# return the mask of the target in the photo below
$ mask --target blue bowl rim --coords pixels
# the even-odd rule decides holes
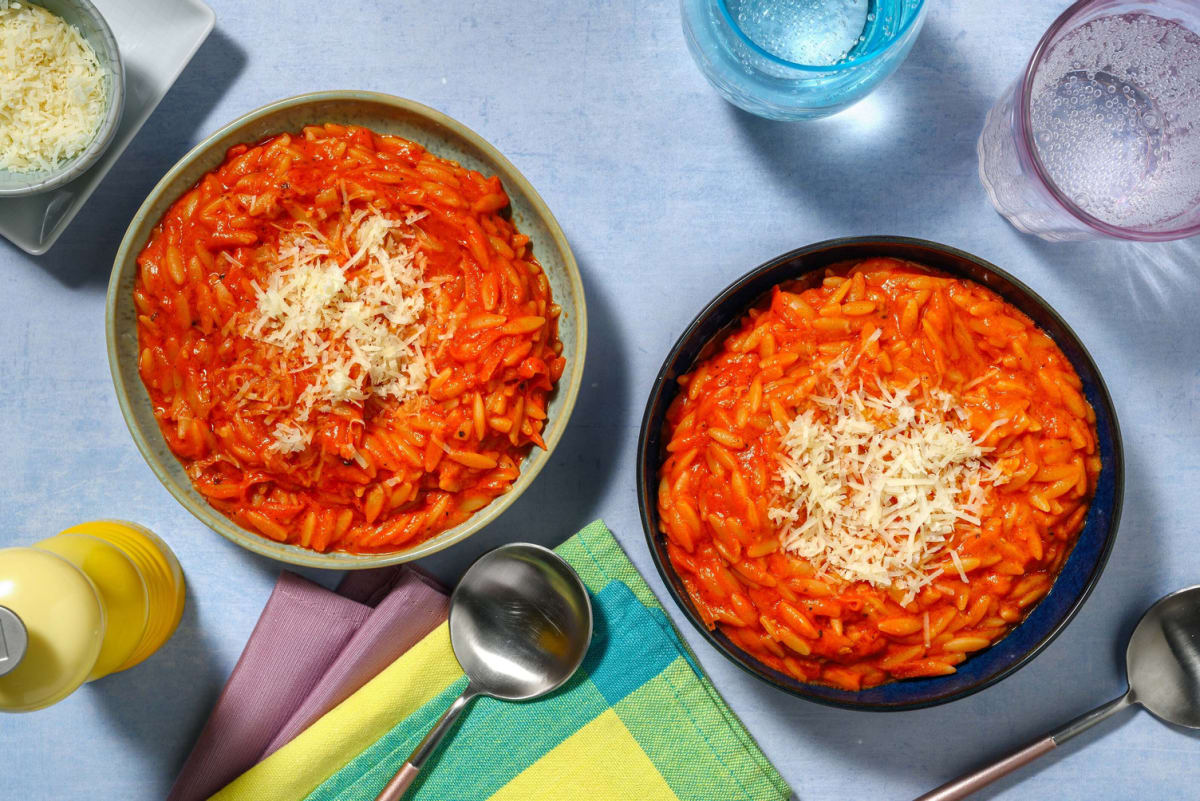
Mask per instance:
[[[1033,660],[1069,625],[1097,584],[1110,555],[1118,532],[1124,493],[1124,453],[1117,414],[1104,380],[1090,353],[1058,312],[1022,281],[989,262],[962,250],[928,240],[890,235],[833,238],[795,249],[760,264],[727,286],[690,321],[668,353],[650,391],[639,432],[636,473],[639,514],[651,557],[667,590],[694,628],[723,656],[754,677],[793,696],[836,708],[879,712],[921,709],[968,697],[1003,680]],[[762,291],[748,304],[741,302],[731,312],[726,308],[743,289],[770,275],[769,287],[800,278],[834,264],[861,257],[863,249],[885,258],[905,249],[921,249],[959,263],[969,263],[991,280],[983,283],[963,270],[930,265],[933,269],[972,280],[1004,296],[1020,296],[1061,328],[1061,338],[1043,329],[1062,348],[1064,336],[1077,358],[1067,357],[1078,372],[1081,365],[1095,378],[1095,398],[1090,398],[1098,420],[1106,418],[1110,428],[1111,464],[1101,467],[1112,472],[1112,507],[1098,552],[1082,587],[1039,640],[1002,667],[967,687],[937,695],[937,687],[955,676],[900,680],[861,692],[841,691],[821,685],[804,683],[764,665],[733,644],[721,631],[707,629],[667,558],[653,500],[657,497],[657,471],[661,461],[659,453],[648,453],[652,431],[660,430],[671,397],[665,397],[676,376],[687,370],[675,370],[681,354],[700,329],[716,317],[724,321],[697,349],[698,354],[720,338],[766,295]],[[897,686],[921,686],[931,690],[924,697],[896,703],[860,700],[862,693]],[[1054,591],[1032,608],[1024,620],[990,648],[995,648],[1021,630],[1032,615]],[[1059,576],[1066,571],[1081,540],[1077,540]],[[893,257],[921,261],[910,254]],[[853,256],[836,254],[858,250]]]

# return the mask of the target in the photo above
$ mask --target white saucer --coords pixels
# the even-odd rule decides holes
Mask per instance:
[[[93,0],[113,31],[125,65],[127,90],[124,113],[113,142],[100,160],[79,178],[55,190],[27,197],[0,199],[0,234],[30,254],[39,255],[47,251],[71,221],[162,99],[215,25],[215,13],[201,0]]]

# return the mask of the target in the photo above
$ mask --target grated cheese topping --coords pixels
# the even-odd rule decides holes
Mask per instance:
[[[921,588],[943,573],[946,556],[964,582],[967,578],[957,551],[949,547],[949,537],[959,523],[978,527],[985,498],[985,485],[999,483],[999,470],[985,459],[986,451],[962,424],[967,415],[950,394],[936,388],[914,398],[917,382],[896,389],[878,385],[878,394],[869,394],[835,377],[831,397],[811,397],[813,405],[783,426],[778,476],[780,498],[767,514],[780,528],[784,549],[809,561],[823,575],[902,589],[907,604]]]
[[[279,348],[288,371],[308,381],[287,418],[274,425],[272,449],[284,453],[299,452],[311,444],[314,432],[309,419],[314,411],[329,411],[341,403],[360,404],[372,396],[405,402],[424,390],[429,378],[429,363],[423,348],[428,335],[422,318],[425,310],[425,290],[431,286],[423,277],[424,256],[406,242],[411,238],[411,220],[392,219],[372,210],[362,209],[350,217],[346,241],[355,250],[346,258],[311,226],[296,226],[281,237],[277,263],[262,287],[254,283],[258,303],[244,326],[246,335]]]
[[[42,7],[0,0],[0,168],[13,172],[48,171],[82,151],[91,141],[103,119],[106,107],[106,73],[92,48],[76,28]]]

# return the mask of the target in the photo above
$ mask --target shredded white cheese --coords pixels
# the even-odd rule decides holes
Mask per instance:
[[[429,367],[423,346],[428,334],[422,321],[427,287],[420,264],[423,256],[404,242],[410,236],[408,222],[389,218],[375,211],[359,210],[350,219],[348,239],[355,251],[342,260],[316,230],[304,225],[287,231],[281,239],[277,268],[270,273],[264,288],[255,284],[257,304],[245,326],[245,335],[280,348],[288,370],[308,382],[287,419],[275,424],[273,449],[285,453],[298,452],[312,443],[313,431],[308,422],[312,412],[329,410],[342,403],[360,404],[372,395],[404,402],[427,386]]]
[[[42,7],[0,0],[0,168],[13,172],[48,171],[82,151],[91,141],[103,119],[106,106],[106,74],[92,48],[76,29]]]
[[[961,423],[967,414],[947,392],[934,389],[914,399],[915,384],[897,388],[878,387],[874,395],[834,378],[832,397],[811,397],[814,406],[794,417],[782,432],[778,474],[779,500],[769,511],[769,518],[780,527],[783,547],[813,564],[819,575],[833,575],[847,581],[864,581],[880,587],[899,587],[906,603],[945,570],[936,565],[948,556],[961,579],[967,578],[957,553],[947,543],[957,524],[979,525],[985,494],[983,485],[997,481],[998,470],[984,459],[985,450]]]

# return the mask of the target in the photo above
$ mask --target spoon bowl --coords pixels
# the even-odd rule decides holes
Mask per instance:
[[[589,598],[579,578],[565,562],[544,547],[528,544],[511,544],[489,552],[472,564],[453,594],[449,616],[451,644],[456,657],[471,683],[480,693],[507,700],[527,700],[555,690],[574,674],[585,654],[591,638],[592,622]]]
[[[510,701],[530,700],[554,691],[567,682],[582,663],[592,638],[592,612],[587,590],[574,569],[550,550],[535,544],[512,543],[483,555],[467,570],[452,595],[448,620],[452,650],[468,678],[468,685],[419,744],[402,767],[378,795],[375,801],[399,801],[468,703],[479,694]]]
[[[1139,621],[1130,640],[1126,656],[1130,700],[1141,705],[1162,721],[1190,728],[1200,728],[1200,586],[1194,586],[1168,595],[1156,602]]]

